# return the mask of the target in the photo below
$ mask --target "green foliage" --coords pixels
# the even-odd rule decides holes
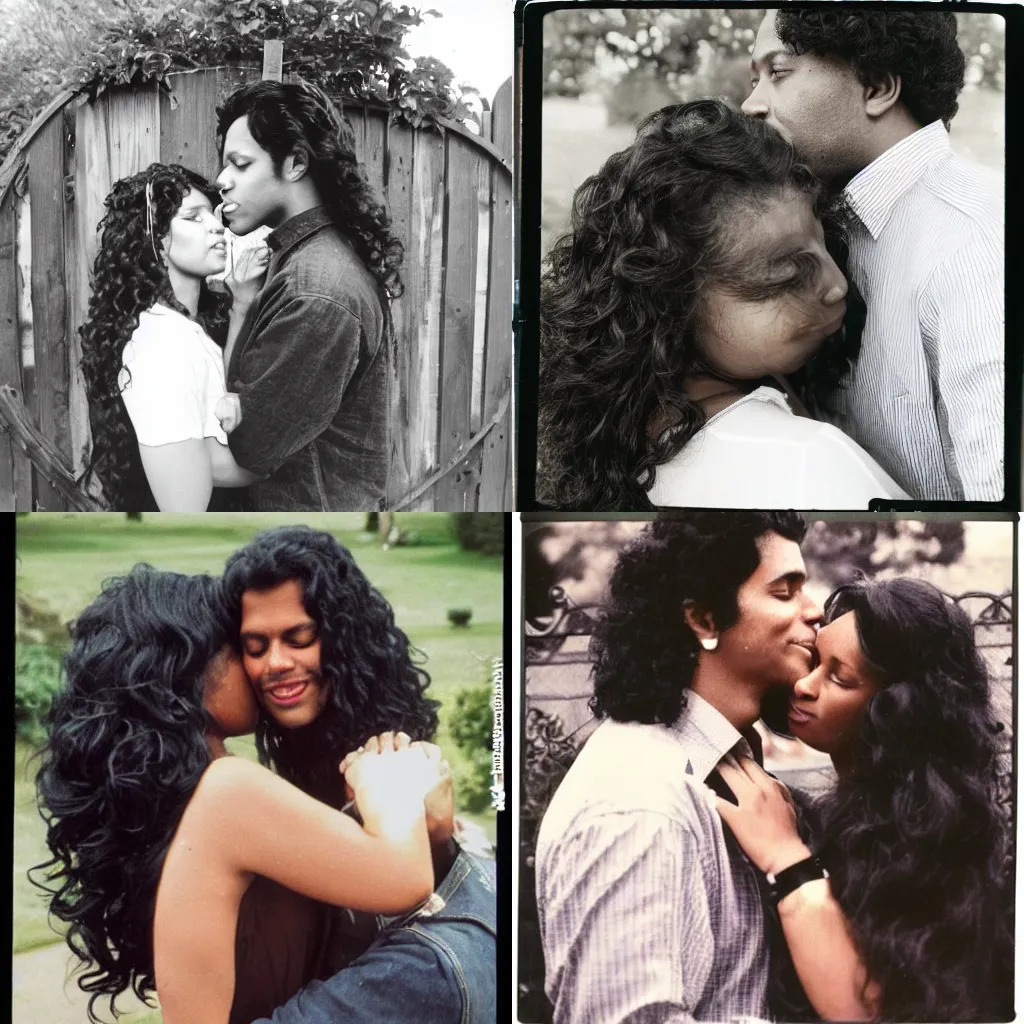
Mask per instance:
[[[489,805],[491,797],[492,771],[493,717],[491,685],[487,685],[462,690],[457,694],[449,722],[449,732],[456,745],[464,755],[468,764],[456,779],[457,793],[460,805],[471,811],[481,811]]]
[[[504,538],[505,518],[504,513],[493,512],[489,513],[452,513],[452,520],[456,537],[463,550],[478,551],[486,555],[501,555],[504,551]]]
[[[433,58],[411,59],[401,44],[408,30],[439,14],[385,0],[302,0],[285,5],[279,0],[201,0],[185,5],[167,0],[55,0],[26,0],[24,6],[7,12],[8,29],[0,46],[0,160],[37,113],[63,88],[81,90],[94,98],[112,86],[163,83],[170,72],[236,63],[262,65],[264,39],[282,39],[284,46],[284,72],[317,83],[336,99],[381,105],[416,127],[440,117],[458,120],[475,119],[447,66]]]
[[[60,655],[50,647],[40,644],[17,643],[16,648],[15,698],[15,730],[17,736],[36,744],[45,741],[45,719],[54,696],[60,688]]]

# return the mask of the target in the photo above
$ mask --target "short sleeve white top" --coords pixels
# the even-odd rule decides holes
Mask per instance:
[[[227,437],[214,413],[215,404],[226,391],[222,352],[200,325],[178,312],[157,302],[150,310],[140,314],[138,326],[125,346],[118,381],[123,400],[140,444],[155,446],[196,438],[214,437],[226,445]]]
[[[799,509],[866,510],[871,499],[905,499],[909,497],[866,451],[832,425],[793,414],[783,393],[764,385],[713,416],[668,463],[657,466],[655,485],[647,494],[656,507],[794,508]]]

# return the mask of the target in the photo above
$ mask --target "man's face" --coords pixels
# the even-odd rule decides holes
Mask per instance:
[[[871,159],[865,155],[865,137],[871,125],[864,109],[864,89],[852,67],[838,60],[805,53],[798,56],[780,40],[775,31],[775,11],[770,9],[759,27],[751,59],[752,92],[742,106],[743,113],[764,119],[782,133],[795,147],[799,157],[824,181],[841,186]]]
[[[276,172],[270,154],[259,146],[250,133],[247,117],[241,117],[232,123],[225,136],[223,151],[223,168],[215,183],[221,193],[224,203],[222,214],[225,223],[235,235],[245,235],[263,224],[275,229],[287,219],[286,200],[290,186],[281,173]]]
[[[302,584],[295,579],[270,589],[246,591],[242,597],[242,616],[240,636],[243,664],[261,706],[282,727],[292,729],[308,725],[316,719],[327,702],[328,688],[321,674],[321,643],[317,624],[304,608]]]
[[[738,616],[735,623],[720,634],[717,654],[721,661],[736,677],[757,683],[763,693],[778,685],[791,685],[811,669],[817,626],[822,616],[822,608],[805,592],[806,570],[798,544],[770,531],[756,541],[762,558],[759,566],[737,591]]]

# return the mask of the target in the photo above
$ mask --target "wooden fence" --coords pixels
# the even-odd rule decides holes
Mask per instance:
[[[389,119],[386,110],[346,105],[366,174],[388,203],[395,231],[405,244],[404,295],[393,306],[398,342],[392,391],[394,451],[388,507],[424,510],[510,510],[513,275],[512,135],[513,103],[511,79],[498,90],[479,137],[453,121],[419,129]],[[36,456],[42,440],[70,473],[81,476],[91,443],[77,329],[86,315],[103,201],[113,182],[156,161],[184,164],[212,180],[220,170],[215,135],[215,108],[235,87],[261,76],[256,68],[222,67],[169,75],[170,92],[151,86],[108,91],[94,103],[77,94],[62,94],[34,121],[0,168],[0,385],[7,385],[0,411],[0,511],[94,509],[95,503],[54,480],[53,462]],[[18,395],[23,396],[24,426],[17,424]]]

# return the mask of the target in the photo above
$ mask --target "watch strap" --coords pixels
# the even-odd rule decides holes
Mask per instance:
[[[810,881],[829,877],[828,872],[814,856],[810,856],[788,867],[776,874],[768,872],[766,876],[772,901],[776,906],[782,899],[798,888]]]

